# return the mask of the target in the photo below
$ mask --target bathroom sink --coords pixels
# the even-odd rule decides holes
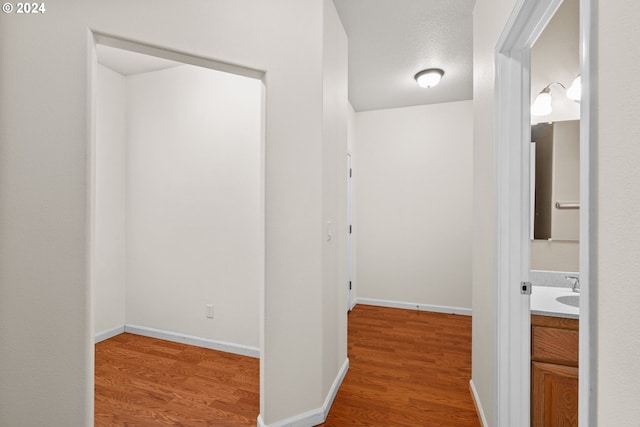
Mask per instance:
[[[579,294],[576,294],[572,295],[565,295],[557,297],[556,300],[557,301],[563,304],[568,305],[574,307],[579,307],[579,298],[580,298]]]
[[[567,287],[543,286],[538,286],[534,285],[533,288],[530,301],[531,314],[571,318],[578,318],[580,309],[579,304],[580,295]]]

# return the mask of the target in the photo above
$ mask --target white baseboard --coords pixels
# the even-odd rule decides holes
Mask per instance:
[[[95,335],[94,340],[95,344],[96,343],[106,340],[122,333],[125,331],[125,325],[121,325],[99,333]]]
[[[257,419],[257,427],[304,427],[313,426],[324,423],[328,415],[334,400],[348,370],[349,366],[349,360],[347,357],[341,367],[326,397],[322,407],[299,414],[271,424],[265,424],[260,414]]]
[[[408,309],[413,310],[434,312],[450,314],[454,314],[472,316],[472,309],[466,308],[455,307],[434,305],[415,303],[365,298],[357,298],[357,304],[361,304],[394,308]]]
[[[178,333],[165,331],[147,327],[128,324],[124,326],[124,332],[150,337],[170,341],[211,349],[256,358],[260,358],[260,349],[255,347],[214,340]]]
[[[349,368],[349,360],[350,359],[346,358],[343,363],[337,374],[331,387],[326,397],[322,407],[324,416],[322,422],[326,420],[334,400],[347,373]]]
[[[482,427],[489,427],[486,417],[484,413],[483,408],[476,390],[473,380],[470,380],[470,388],[472,395],[473,401],[476,408],[477,413],[481,421]]]

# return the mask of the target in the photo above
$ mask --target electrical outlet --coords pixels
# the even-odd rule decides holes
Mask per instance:
[[[214,306],[210,304],[207,304],[206,307],[206,317],[212,319],[214,318]]]

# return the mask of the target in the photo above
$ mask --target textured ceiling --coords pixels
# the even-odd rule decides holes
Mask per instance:
[[[475,0],[333,0],[349,39],[349,100],[356,111],[362,111],[465,100],[472,99],[472,13]],[[124,75],[130,75],[177,66],[176,62],[97,44],[97,55],[100,63]],[[434,88],[426,89],[418,87],[413,77],[419,71],[426,68],[443,68],[445,74],[440,84]]]
[[[466,100],[472,99],[472,14],[475,0],[333,0],[349,39],[349,99],[355,110],[361,111]],[[419,71],[426,68],[441,68],[446,72],[439,86],[428,89],[418,87],[413,77]]]

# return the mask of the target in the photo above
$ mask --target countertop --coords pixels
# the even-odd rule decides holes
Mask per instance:
[[[557,301],[556,298],[560,296],[572,295],[576,295],[571,288],[560,287],[534,286],[532,288],[531,298],[530,300],[531,314],[538,315],[579,319],[579,308],[564,304]]]

